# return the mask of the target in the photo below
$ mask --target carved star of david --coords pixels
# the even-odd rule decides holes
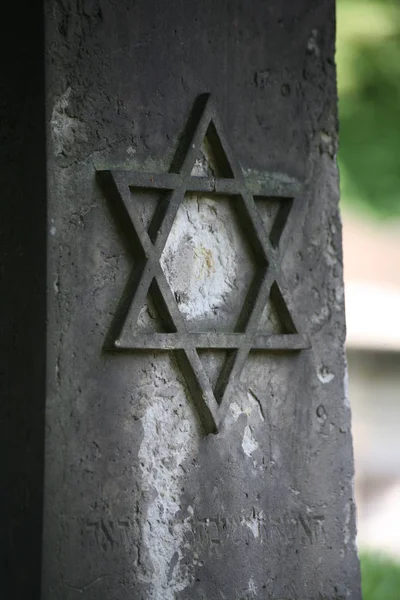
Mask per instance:
[[[244,176],[242,169],[232,150],[209,95],[202,95],[197,99],[169,173],[150,173],[116,170],[97,171],[104,190],[111,203],[111,208],[135,263],[108,335],[106,345],[110,350],[122,352],[144,350],[173,351],[183,374],[200,419],[206,433],[217,433],[229,403],[232,387],[239,378],[251,350],[280,351],[296,351],[310,347],[307,336],[300,332],[299,321],[288,301],[287,290],[280,267],[282,256],[278,246],[290,212],[293,221],[299,213],[296,200],[301,188],[297,183],[278,182],[267,176],[261,181],[253,181]],[[174,221],[186,194],[192,192],[230,196],[257,263],[257,274],[247,293],[240,315],[232,332],[191,332],[160,264],[160,260]],[[127,332],[125,326],[128,320],[136,323],[149,293],[161,319],[165,333]],[[148,228],[143,224],[132,191],[156,190],[163,194]],[[200,349],[227,350],[227,356],[214,390],[198,353]],[[191,171],[200,157],[202,142],[206,139],[211,147],[221,176],[215,177],[194,176]],[[270,297],[273,301],[285,330],[284,334],[264,334],[257,329],[264,309]],[[271,231],[267,232],[255,201],[254,196],[282,200]]]

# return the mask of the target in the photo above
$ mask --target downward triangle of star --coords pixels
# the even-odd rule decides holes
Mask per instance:
[[[180,367],[206,433],[217,433],[227,409],[233,387],[238,380],[251,350],[296,351],[309,347],[309,342],[290,303],[283,275],[279,267],[282,257],[279,251],[279,245],[289,214],[293,213],[301,187],[297,184],[277,182],[266,176],[266,185],[246,178],[233,152],[209,95],[202,95],[197,99],[168,173],[148,173],[110,169],[97,172],[129,254],[134,258],[134,265],[108,334],[105,347],[110,350],[130,352],[139,350],[172,351]],[[176,216],[187,192],[223,195],[232,197],[244,232],[256,258],[257,273],[247,293],[235,327],[228,333],[207,332],[195,334],[189,330],[160,263],[160,259]],[[278,200],[282,202],[270,232],[266,231],[253,194],[255,188],[258,198]],[[138,196],[149,192],[161,195],[152,208],[140,214]],[[280,329],[279,334],[260,328],[265,312],[272,323],[272,308]],[[200,167],[204,162],[204,142],[213,158],[213,168],[204,177]],[[210,376],[206,373],[207,361]]]

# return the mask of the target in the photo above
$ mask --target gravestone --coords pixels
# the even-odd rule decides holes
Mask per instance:
[[[48,295],[45,504],[42,597],[47,600],[202,599],[340,600],[360,598],[352,482],[353,474],[349,406],[346,394],[345,338],[340,219],[338,214],[337,135],[333,1],[270,2],[119,2],[58,0],[46,3],[46,57],[48,220]]]

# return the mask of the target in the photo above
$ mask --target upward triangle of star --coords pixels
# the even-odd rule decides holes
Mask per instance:
[[[267,184],[246,179],[229,143],[209,95],[198,97],[168,174],[112,170],[97,171],[128,250],[135,262],[107,338],[106,347],[119,351],[152,350],[173,351],[184,376],[190,393],[206,433],[217,433],[228,406],[232,388],[239,378],[250,350],[293,351],[309,347],[308,338],[300,332],[299,321],[290,303],[280,264],[279,244],[290,212],[295,212],[297,197],[301,189],[298,184],[287,184],[266,178]],[[177,301],[160,264],[160,260],[173,224],[185,196],[188,192],[222,195],[231,197],[242,227],[256,259],[257,273],[246,294],[245,300],[235,326],[231,332],[192,332],[180,311]],[[160,319],[160,332],[133,331],[129,324],[137,323],[149,295]],[[227,354],[216,380],[212,385],[198,353],[206,350],[223,350]],[[253,194],[255,188],[258,198],[280,200],[280,205],[270,233],[266,231]],[[142,193],[149,190],[158,191],[162,195],[148,224],[141,218],[138,202],[132,192]],[[279,334],[259,331],[259,325],[266,310],[270,310],[273,305],[283,330]],[[212,153],[214,170],[211,176],[193,175],[202,158],[201,148],[205,139]]]

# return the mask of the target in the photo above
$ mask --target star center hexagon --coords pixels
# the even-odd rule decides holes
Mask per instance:
[[[258,266],[253,251],[241,228],[240,221],[235,209],[235,200],[227,196],[219,196],[211,194],[186,194],[173,225],[161,258],[161,266],[175,296],[179,309],[186,321],[188,330],[192,332],[223,331],[231,331],[235,329],[239,316]]]

